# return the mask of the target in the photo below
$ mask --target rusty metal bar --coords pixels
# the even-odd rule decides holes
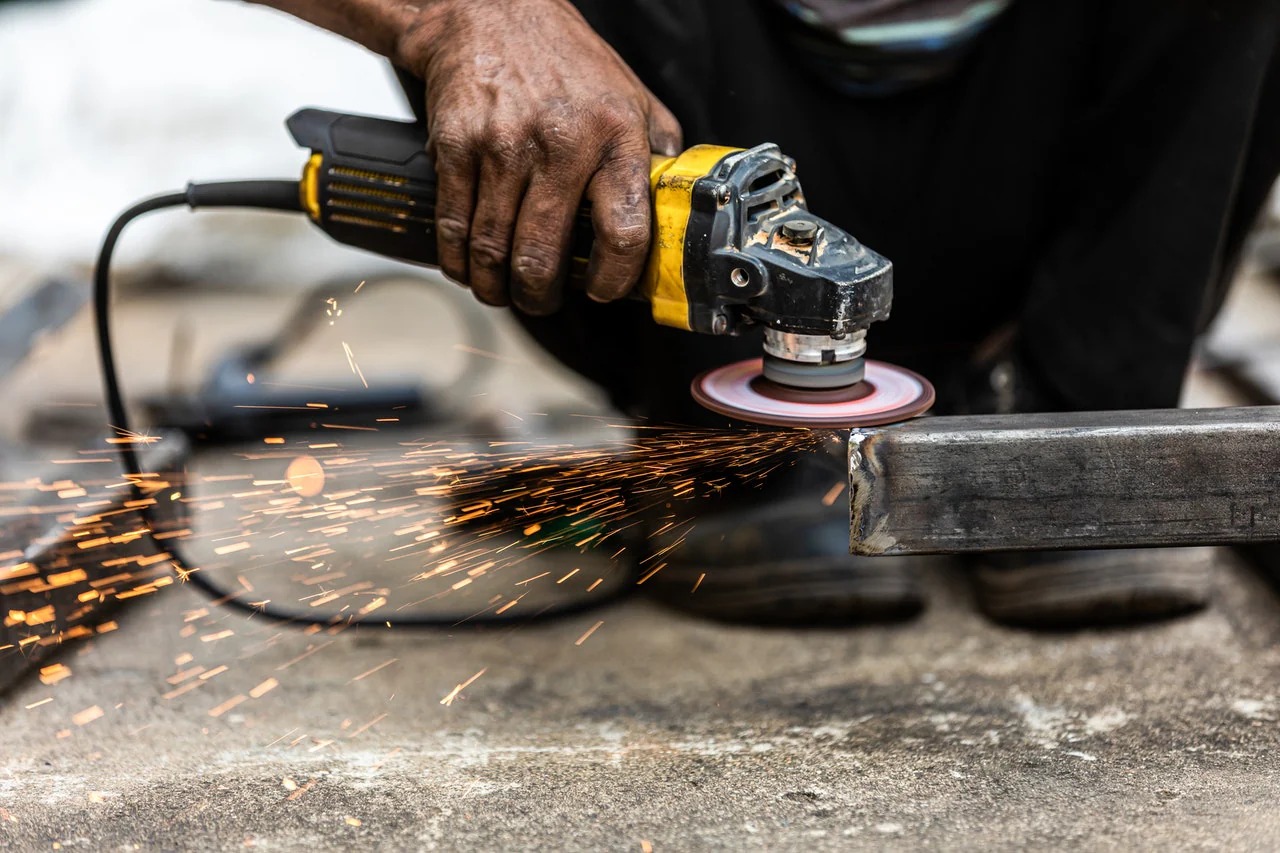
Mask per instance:
[[[928,418],[901,425],[853,431],[848,446],[851,511],[851,551],[868,555],[982,552],[1009,550],[1259,543],[1280,541],[1280,406],[1193,410],[1154,410],[1096,413]]]

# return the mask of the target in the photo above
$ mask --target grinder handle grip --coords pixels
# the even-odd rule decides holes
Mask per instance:
[[[428,136],[425,124],[304,108],[288,120],[289,131],[298,144],[312,151],[300,184],[300,199],[303,209],[322,230],[341,243],[416,264],[439,266],[435,225],[437,182],[434,162],[427,150]],[[571,232],[569,286],[585,288],[587,263],[594,238],[589,203],[581,206]],[[672,159],[654,157],[655,170]]]

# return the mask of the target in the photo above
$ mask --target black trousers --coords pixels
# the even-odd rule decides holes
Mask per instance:
[[[915,368],[943,385],[995,331],[1013,325],[1021,354],[1046,388],[1073,409],[1175,406],[1195,339],[1219,306],[1248,232],[1280,168],[1280,2],[1273,0],[1019,0],[981,39],[957,75],[913,92],[882,98],[853,98],[837,93],[794,61],[770,3],[753,0],[575,0],[587,18],[682,121],[686,144],[704,142],[748,146],[771,140],[796,159],[810,206],[895,262],[894,317],[871,328],[869,354]],[[576,298],[556,317],[524,320],[535,339],[570,366],[606,387],[621,408],[656,420],[709,423],[687,394],[687,382],[702,369],[758,353],[758,340],[712,338],[656,327],[639,304],[598,305]]]

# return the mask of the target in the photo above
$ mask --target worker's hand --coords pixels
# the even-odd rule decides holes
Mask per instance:
[[[643,271],[650,240],[650,151],[675,155],[681,147],[680,124],[566,0],[439,0],[422,6],[417,25],[406,30],[397,46],[397,61],[426,80],[430,138],[439,178],[436,221],[442,270],[452,279],[469,285],[480,300],[494,306],[512,303],[529,314],[547,314],[558,308],[569,259],[570,230],[584,196],[591,204],[595,241],[588,269],[588,295],[601,302],[621,298],[634,286]]]

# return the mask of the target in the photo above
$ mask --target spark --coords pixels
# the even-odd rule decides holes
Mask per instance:
[[[231,545],[221,546],[214,549],[215,553],[223,556],[240,551],[247,550],[251,547],[251,543],[242,541]]]
[[[268,744],[267,745],[267,749],[279,743],[289,737],[293,732],[297,731],[297,727],[294,727]],[[286,785],[293,780],[285,778]],[[296,787],[296,783],[294,783],[295,789]]]
[[[72,722],[76,725],[82,727],[104,716],[104,711],[99,705],[93,705],[78,712],[72,715]]]
[[[440,705],[451,706],[455,700],[459,697],[463,690],[469,686],[487,672],[488,667],[484,667],[465,681],[459,684],[448,694],[440,700]]]
[[[637,580],[637,585],[642,584],[646,582],[660,571],[668,565],[664,562],[658,564],[652,569]]]
[[[314,787],[317,781],[316,777],[308,780],[305,784],[296,787],[286,798],[286,802],[295,801],[299,799]]]
[[[70,668],[64,664],[60,663],[55,663],[41,668],[39,672],[39,679],[41,683],[47,686],[52,686],[66,678],[71,676],[72,672]]]
[[[197,680],[162,694],[161,698],[167,701],[177,698],[202,686],[205,682]]]
[[[218,705],[208,711],[208,716],[217,718],[244,702],[248,697],[243,694],[238,694]]]
[[[354,738],[367,731],[390,715],[384,712],[371,720],[352,731],[346,736],[349,738]]]
[[[278,680],[273,677],[267,679],[249,691],[249,696],[254,699],[258,699],[267,693],[279,686]]]
[[[276,671],[283,671],[293,666],[332,644],[333,640],[316,646],[309,647],[306,651],[287,662],[277,667]]]
[[[351,682],[361,681],[385,668],[398,662],[398,658],[391,658],[383,663],[352,678]]]
[[[574,644],[576,646],[580,646],[597,630],[604,624],[603,620],[597,622],[576,640]]]
[[[305,499],[315,497],[323,493],[325,484],[325,472],[321,463],[313,456],[305,454],[297,457],[290,462],[285,472],[285,479],[290,487]]]
[[[347,342],[343,341],[342,345],[348,361],[351,370],[359,379],[364,387],[368,389],[369,385],[357,361],[351,348]]]
[[[282,687],[283,673],[321,653],[347,628],[360,624],[394,625],[391,615],[424,603],[459,601],[464,613],[504,615],[533,600],[542,611],[544,592],[590,594],[600,590],[606,579],[636,571],[629,583],[644,583],[670,564],[704,504],[727,490],[759,488],[806,451],[821,452],[822,435],[809,431],[659,430],[597,417],[591,443],[499,439],[464,435],[397,442],[389,432],[377,448],[350,444],[334,432],[319,440],[260,436],[239,453],[241,469],[123,477],[100,465],[114,459],[116,443],[142,444],[159,440],[142,434],[118,432],[99,446],[64,457],[54,477],[0,484],[0,520],[30,530],[31,545],[45,546],[44,531],[56,527],[65,544],[51,560],[27,561],[22,550],[0,551],[0,632],[7,638],[0,655],[26,655],[75,639],[117,630],[99,609],[117,601],[153,594],[198,572],[215,573],[220,585],[254,607],[289,606],[313,615],[298,632],[306,646],[254,686],[205,710],[213,719]],[[205,659],[226,650],[220,639],[270,634],[263,642],[231,646],[244,658],[272,646],[281,633],[257,619],[244,628],[212,604],[185,611],[176,633],[202,652],[177,654],[161,695],[168,702],[230,678],[231,662]],[[67,737],[115,706],[107,702],[79,711],[56,736]],[[51,689],[72,675],[70,666],[53,662],[38,669],[40,682]],[[322,424],[318,429],[370,431],[396,419],[371,417],[363,424]],[[487,671],[483,668],[449,692],[439,703],[448,707]],[[173,505],[181,522],[143,515],[150,507]],[[301,744],[309,736],[293,730],[272,743]],[[350,681],[367,680],[397,661],[391,658]],[[288,409],[319,413],[329,406],[321,401]],[[549,554],[562,560],[549,572],[539,561]],[[386,717],[382,714],[345,737],[362,733]],[[574,642],[581,646],[601,625],[597,622]],[[51,704],[51,695],[30,706]]]
[[[467,354],[498,361],[515,364],[520,364],[525,363],[518,359],[506,356],[493,352],[458,343],[453,345],[453,349]]]

